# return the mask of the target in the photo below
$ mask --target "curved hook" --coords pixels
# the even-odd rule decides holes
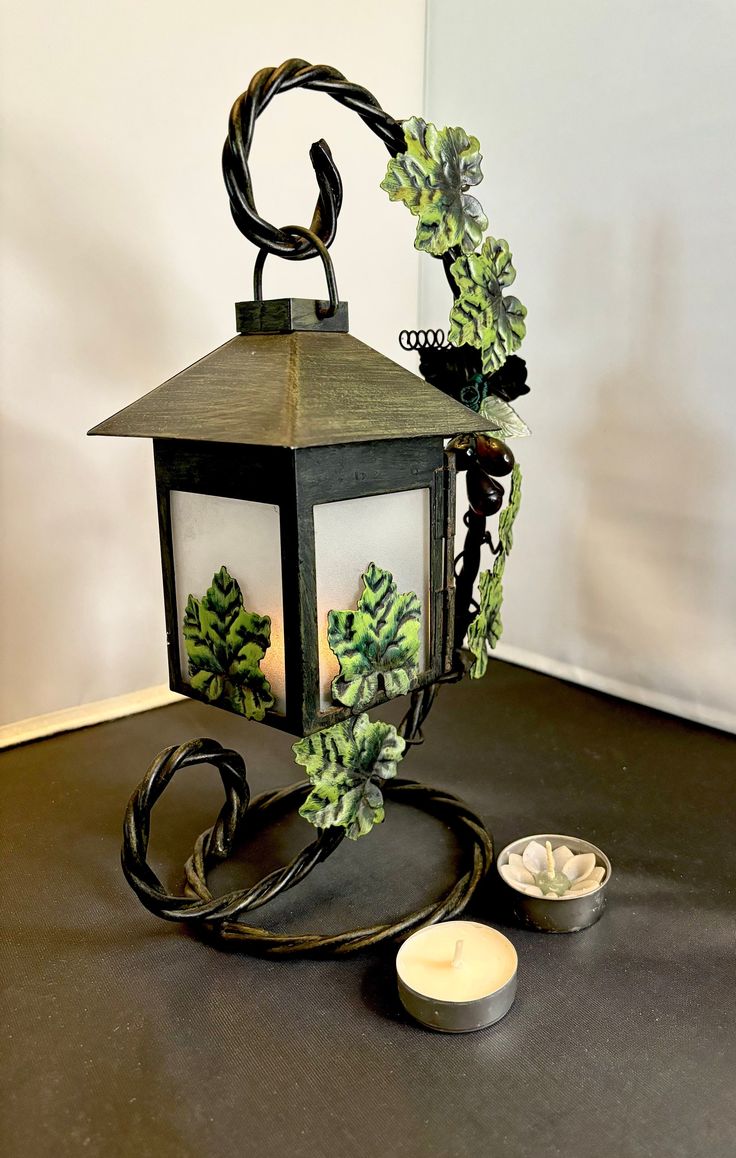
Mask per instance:
[[[382,109],[375,97],[365,88],[348,82],[342,73],[328,65],[312,65],[302,59],[290,59],[277,68],[265,68],[256,73],[247,89],[234,103],[230,113],[228,136],[224,144],[222,160],[223,174],[233,218],[239,230],[261,250],[292,260],[301,260],[322,256],[315,240],[319,240],[326,249],[334,239],[343,196],[342,181],[328,145],[324,140],[317,141],[310,147],[310,158],[317,182],[319,193],[310,227],[276,228],[259,215],[256,209],[249,163],[249,159],[256,119],[279,92],[301,87],[323,92],[358,114],[394,155],[405,150],[405,141],[401,125]]]

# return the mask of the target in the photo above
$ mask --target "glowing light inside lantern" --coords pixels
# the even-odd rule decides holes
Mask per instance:
[[[430,645],[429,578],[430,554],[430,494],[427,488],[410,490],[321,504],[314,507],[319,655],[320,705],[324,709],[333,705],[331,683],[340,668],[327,642],[327,617],[330,610],[355,608],[362,591],[361,575],[371,562],[391,572],[400,591],[413,591],[418,595],[422,610],[422,629],[420,637],[419,670],[426,668]]]
[[[243,590],[245,608],[271,618],[271,643],[261,663],[261,668],[269,682],[275,700],[274,711],[285,711],[284,613],[283,608],[279,508],[275,505],[191,492],[171,490],[171,517],[176,586],[177,621],[181,630],[188,595],[202,596],[211,584],[213,576],[224,564]],[[185,684],[190,682],[183,638],[180,633],[181,676]]]

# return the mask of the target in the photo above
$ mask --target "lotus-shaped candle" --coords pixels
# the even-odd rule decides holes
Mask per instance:
[[[498,866],[500,873],[509,884],[530,896],[545,897],[550,900],[577,896],[590,892],[599,887],[606,873],[605,867],[596,865],[596,858],[594,852],[574,854],[564,843],[553,850],[550,840],[543,845],[536,840],[530,840],[521,854],[511,853],[507,864]]]
[[[581,838],[556,834],[542,834],[519,839],[506,846],[498,856],[497,867],[505,886],[504,893],[513,917],[522,925],[543,932],[569,933],[584,929],[598,920],[604,909],[611,868],[608,858],[598,847]]]

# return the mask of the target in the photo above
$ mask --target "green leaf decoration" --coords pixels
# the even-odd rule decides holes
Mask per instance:
[[[499,551],[492,569],[482,572],[479,579],[480,597],[479,611],[468,627],[467,646],[475,659],[468,674],[474,679],[482,678],[488,667],[488,647],[495,648],[501,636],[503,628],[500,612],[503,600],[503,578],[506,559],[513,546],[513,525],[520,506],[522,478],[520,466],[516,462],[512,472],[508,503],[499,515]]]
[[[200,600],[189,594],[183,621],[183,632],[192,689],[209,702],[229,709],[250,719],[261,720],[274,701],[268,681],[260,668],[260,663],[270,645],[271,618],[244,609],[242,590],[224,565],[213,577],[212,584]]]
[[[507,242],[488,236],[479,252],[460,257],[451,265],[450,269],[460,293],[453,305],[450,315],[449,341],[456,345],[468,344],[481,349],[483,374],[492,374],[502,366],[508,356],[518,350],[526,333],[526,309],[517,297],[503,294],[503,289],[513,283],[516,274]]]
[[[522,437],[530,435],[531,431],[524,421],[508,402],[493,395],[487,395],[480,404],[478,410],[482,417],[487,418],[492,425],[491,433],[502,440],[515,437]]]
[[[382,186],[392,201],[402,201],[418,219],[414,246],[437,257],[456,245],[469,254],[478,247],[489,223],[478,200],[466,191],[482,181],[480,143],[461,128],[439,128],[417,117],[413,117],[402,124],[408,151],[391,159]]]
[[[299,810],[300,815],[316,827],[323,828],[339,825],[345,828],[347,837],[354,840],[367,834],[374,825],[383,821],[385,813],[380,783],[396,775],[397,765],[403,758],[405,743],[393,725],[370,721],[365,712],[357,716],[299,740],[293,746],[296,762],[304,766],[313,789]]]
[[[389,699],[407,693],[418,676],[418,660],[421,612],[419,599],[414,592],[398,593],[392,574],[371,563],[362,576],[364,588],[355,610],[331,610],[328,614],[328,644],[340,663],[340,672],[332,682],[333,698],[354,710],[361,710],[373,703],[381,689]]]
[[[467,646],[475,658],[469,672],[470,678],[479,679],[485,675],[488,664],[487,645],[494,649],[501,636],[503,628],[500,614],[503,598],[503,588],[502,581],[506,556],[502,553],[497,556],[492,570],[483,571],[479,577],[480,597],[480,607],[478,613],[469,626],[467,634]]]
[[[513,549],[513,537],[512,528],[521,503],[521,492],[522,476],[518,462],[515,462],[512,473],[508,503],[499,516],[499,541],[502,551],[506,555]]]

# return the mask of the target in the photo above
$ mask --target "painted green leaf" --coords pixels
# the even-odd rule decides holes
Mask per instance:
[[[510,438],[528,436],[531,432],[528,426],[509,403],[493,395],[487,395],[479,405],[479,413],[491,423],[491,431],[494,437],[504,440]]]
[[[407,693],[417,678],[421,612],[419,599],[414,592],[399,593],[391,573],[371,563],[362,576],[364,588],[355,610],[331,610],[328,614],[328,644],[340,663],[340,672],[333,681],[332,690],[336,700],[356,710],[367,708],[382,690],[389,699]]]
[[[385,813],[380,783],[396,775],[397,765],[403,758],[405,743],[393,725],[370,721],[364,713],[299,740],[293,746],[296,762],[304,766],[313,789],[298,812],[315,827],[322,828],[338,825],[345,828],[348,838],[355,840],[369,832],[374,825],[383,821]]]
[[[503,628],[500,612],[503,600],[503,578],[506,558],[513,546],[513,525],[520,506],[522,478],[519,464],[515,463],[512,473],[508,503],[499,516],[499,528],[498,533],[500,550],[494,562],[493,569],[482,572],[479,579],[480,596],[479,611],[468,627],[467,646],[474,658],[469,674],[471,678],[478,679],[485,674],[488,664],[488,647],[495,648],[501,636]]]
[[[478,613],[469,626],[467,634],[467,646],[475,658],[469,672],[470,678],[479,679],[485,675],[488,664],[488,646],[494,649],[503,631],[500,614],[503,598],[503,587],[502,582],[506,556],[502,553],[497,556],[492,570],[483,571],[479,577],[480,599],[480,607]]]
[[[507,506],[500,512],[498,535],[502,551],[507,555],[513,548],[513,525],[521,503],[522,476],[518,462],[515,462],[511,477],[510,491]]]
[[[482,178],[479,142],[460,128],[439,128],[417,116],[402,123],[408,151],[391,159],[382,186],[392,201],[402,201],[418,219],[414,247],[439,256],[455,245],[468,254],[478,247],[489,223],[478,200],[467,192],[468,187],[477,185]]]
[[[516,275],[507,241],[488,236],[480,251],[459,258],[449,267],[460,293],[453,305],[450,316],[449,341],[457,345],[468,344],[481,349],[483,374],[492,374],[502,366],[508,356],[518,350],[526,333],[526,309],[516,296],[504,295],[503,289],[512,284]]]
[[[270,618],[244,609],[241,587],[224,566],[213,576],[212,584],[201,600],[189,594],[184,616],[183,632],[192,689],[205,699],[252,719],[261,720],[274,701],[268,681],[260,668],[260,663],[270,645]]]

